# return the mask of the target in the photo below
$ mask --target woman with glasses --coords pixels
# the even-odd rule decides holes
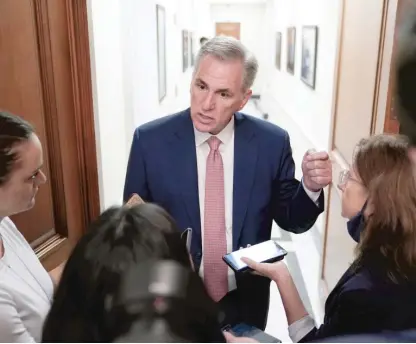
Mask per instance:
[[[412,166],[408,156],[408,143],[402,138],[384,135],[379,135],[361,141],[357,147],[350,170],[341,172],[338,186],[342,193],[342,216],[348,219],[348,231],[354,240],[358,242],[355,259],[330,294],[326,302],[324,323],[319,327],[315,327],[315,322],[307,312],[302,302],[286,265],[282,262],[271,264],[256,263],[247,259],[243,260],[258,273],[274,280],[279,289],[289,325],[289,334],[294,342],[316,341],[326,337],[370,333],[375,334],[384,331],[398,331],[416,328],[416,184],[412,174]],[[237,340],[227,335],[227,340],[231,341]],[[241,342],[244,338],[236,338]]]

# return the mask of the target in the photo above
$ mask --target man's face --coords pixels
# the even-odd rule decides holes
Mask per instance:
[[[219,133],[229,122],[235,113],[244,107],[251,95],[251,90],[243,90],[243,81],[244,71],[243,64],[240,60],[226,61],[222,61],[212,56],[206,55],[200,62],[198,70],[195,73],[191,85],[191,118],[196,129],[201,132],[208,132],[215,135]]]

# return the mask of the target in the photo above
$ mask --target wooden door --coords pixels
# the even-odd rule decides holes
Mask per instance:
[[[326,220],[321,276],[322,280],[322,297],[325,298],[354,259],[354,249],[356,244],[349,235],[346,226],[347,220],[341,217],[342,201],[342,194],[337,187],[339,173],[344,169],[350,168],[355,147],[361,138],[369,136],[374,132],[379,94],[380,90],[378,86],[381,78],[380,69],[382,58],[385,22],[390,19],[391,14],[388,10],[388,0],[343,0],[342,15],[338,53],[338,66],[333,120],[331,156],[333,163],[333,170],[334,182],[329,188],[329,194],[327,199]]]
[[[228,23],[216,23],[216,36],[222,35],[229,36],[233,37],[239,40],[240,40],[240,23],[226,22]]]
[[[14,113],[19,114],[34,125],[44,148],[44,171],[47,176],[51,176],[50,161],[46,131],[45,113],[44,109],[45,105],[41,87],[42,83],[40,65],[40,58],[37,46],[37,40],[33,38],[36,28],[33,3],[29,1],[17,1],[8,0],[0,2],[0,21],[1,47],[0,62],[1,74],[0,101],[1,107]],[[13,216],[12,219],[25,236],[29,242],[33,242],[37,239],[49,233],[54,227],[53,201],[51,183],[47,183],[40,188],[36,200],[36,204],[33,210],[19,215]],[[17,39],[17,31],[20,37]]]
[[[34,209],[12,217],[13,220],[48,268],[55,267],[82,234],[89,222],[99,213],[98,182],[92,100],[87,23],[86,0],[62,0],[58,1],[40,0],[0,0],[0,108],[7,111],[20,115],[34,125],[43,145],[45,164],[44,171],[48,178],[48,183],[40,188]]]

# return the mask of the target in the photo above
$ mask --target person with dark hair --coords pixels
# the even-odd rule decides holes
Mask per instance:
[[[50,307],[54,286],[51,278],[58,279],[59,269],[49,275],[40,262],[29,244],[15,226],[9,216],[29,210],[34,206],[37,192],[39,187],[46,182],[46,177],[42,171],[43,159],[42,146],[32,126],[22,118],[6,112],[0,111],[0,342],[32,342],[40,340],[43,322]]]
[[[385,135],[379,135],[363,140],[358,144],[351,169],[341,172],[338,186],[342,192],[342,215],[350,220],[347,225],[349,234],[358,243],[355,260],[342,277],[330,294],[326,302],[324,322],[319,328],[315,328],[314,320],[309,316],[300,298],[286,265],[281,262],[273,264],[263,264],[244,259],[247,264],[260,274],[269,278],[276,282],[283,302],[289,326],[289,334],[294,342],[318,341],[328,337],[362,334],[377,334],[386,331],[404,331],[416,328],[415,304],[416,305],[416,182],[413,176],[412,164],[408,156],[409,143],[404,138]],[[229,341],[238,340],[246,340],[227,335]]]
[[[208,295],[201,279],[194,271],[172,260],[148,260],[138,264],[134,264],[123,276],[121,286],[114,298],[108,319],[117,319],[116,328],[120,329],[124,328],[123,334],[116,338],[116,342],[158,342],[162,343],[171,342],[225,342],[225,338],[218,325],[218,313],[217,306]]]
[[[168,260],[178,263],[192,273],[190,259],[184,242],[172,218],[160,207],[148,203],[129,207],[125,206],[112,208],[104,212],[92,225],[88,233],[80,239],[67,262],[50,311],[45,322],[42,339],[45,342],[111,342],[129,332],[130,328],[140,315],[130,315],[124,311],[120,313],[115,312],[116,302],[126,274],[139,268],[141,264],[150,260]],[[205,324],[195,322],[190,326],[189,331],[206,333],[202,328]],[[212,338],[223,338],[218,324],[217,330],[210,328]],[[200,294],[205,296],[206,300],[215,306],[204,289]],[[210,341],[208,336],[200,341]],[[178,309],[176,315],[181,316]]]

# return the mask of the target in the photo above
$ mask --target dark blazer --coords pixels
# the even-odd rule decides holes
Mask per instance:
[[[317,216],[324,210],[324,199],[322,193],[318,201],[318,206],[310,199],[299,182],[294,177],[295,169],[288,133],[277,126],[241,113],[235,113],[234,158],[233,219],[233,250],[265,241],[270,239],[273,219],[281,227],[294,233],[303,233],[315,223]],[[137,128],[134,134],[127,171],[124,192],[124,201],[137,192],[145,201],[154,202],[165,208],[176,220],[179,228],[184,229],[190,226],[193,230],[191,253],[196,270],[200,265],[202,256],[201,231],[195,137],[193,124],[190,115],[190,108],[182,112],[156,120]],[[269,298],[269,280],[249,274],[236,276],[237,290],[231,302],[232,306],[226,310],[235,309],[240,319],[264,329],[267,317]]]
[[[388,335],[393,331],[416,329],[416,283],[400,280],[396,283],[389,279],[386,267],[388,262],[379,254],[374,254],[369,257],[357,268],[352,266],[347,270],[329,296],[326,302],[324,322],[319,329],[314,329],[303,338],[301,342],[317,341],[326,337],[339,337],[345,335],[370,334],[375,335],[384,333]]]

